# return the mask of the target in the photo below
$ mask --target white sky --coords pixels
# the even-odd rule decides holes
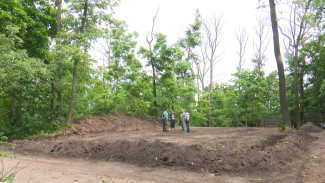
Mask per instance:
[[[211,18],[215,15],[223,15],[223,28],[221,31],[221,44],[220,51],[224,51],[223,59],[215,65],[214,74],[216,83],[226,82],[231,78],[231,74],[236,72],[236,67],[238,66],[239,58],[237,52],[239,48],[238,42],[235,34],[236,30],[240,27],[246,30],[249,35],[249,40],[246,49],[244,68],[252,68],[251,58],[253,57],[253,50],[254,28],[257,27],[257,17],[269,17],[268,12],[260,13],[264,10],[257,10],[257,0],[233,0],[229,1],[225,0],[121,0],[120,5],[114,9],[115,13],[114,17],[120,20],[125,20],[129,27],[129,32],[138,32],[139,36],[137,40],[139,46],[147,47],[146,37],[147,33],[151,29],[153,17],[159,6],[159,12],[155,22],[154,33],[158,32],[167,35],[168,44],[174,44],[181,37],[185,37],[185,31],[189,25],[194,23],[197,8],[204,19]],[[268,59],[264,68],[266,73],[277,70],[276,62],[273,53],[273,47],[271,27],[268,28],[270,40],[267,53]]]

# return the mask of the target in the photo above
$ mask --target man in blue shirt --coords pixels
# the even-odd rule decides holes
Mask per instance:
[[[162,118],[163,122],[163,132],[168,132],[167,128],[168,114],[168,109],[166,109],[163,114]]]

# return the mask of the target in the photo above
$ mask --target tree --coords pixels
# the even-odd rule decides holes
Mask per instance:
[[[3,90],[7,90],[7,94],[11,94],[10,96],[11,100],[9,110],[9,117],[13,123],[10,125],[15,125],[21,129],[33,120],[37,121],[36,117],[28,117],[28,113],[35,114],[36,108],[32,107],[33,105],[42,103],[43,101],[37,100],[31,101],[30,98],[35,97],[41,97],[37,95],[39,91],[37,90],[32,93],[32,83],[34,83],[34,88],[38,87],[39,78],[32,78],[40,75],[44,75],[47,69],[45,65],[49,62],[49,54],[50,38],[53,38],[55,34],[55,12],[47,1],[39,0],[24,0],[20,1],[15,0],[11,1],[4,1],[0,2],[0,15],[1,19],[0,26],[0,34],[4,35],[3,39],[11,38],[13,42],[4,40],[1,44],[7,47],[7,51],[1,53],[5,59],[3,63],[12,62],[8,65],[4,65],[3,69],[11,65],[12,68],[5,70],[4,73],[11,71],[11,77],[6,79],[12,79],[12,85],[4,86]],[[25,67],[24,72],[20,72],[19,67]],[[22,78],[17,80],[17,77],[21,77]],[[25,120],[24,124],[20,123]],[[46,115],[40,115],[43,117]]]
[[[194,79],[194,64],[196,65],[197,69],[197,75],[200,75],[200,65],[198,57],[194,50],[195,50],[195,48],[201,44],[201,34],[200,32],[202,21],[200,20],[201,18],[198,10],[196,10],[195,21],[195,23],[188,28],[185,33],[186,33],[186,38],[184,38],[180,39],[179,43],[180,47],[184,49],[185,51],[186,56],[185,60],[190,63],[191,63],[192,67],[192,72],[191,74]],[[199,88],[199,83],[198,81],[199,77],[197,77],[197,88]],[[197,93],[198,99],[199,102],[199,93]]]
[[[282,119],[284,123],[283,125],[285,126],[287,125],[291,127],[291,124],[289,112],[287,104],[286,93],[285,80],[284,67],[282,58],[280,50],[279,36],[278,29],[278,24],[277,20],[276,9],[274,0],[269,0],[270,13],[272,26],[273,35],[274,51],[275,57],[277,62],[279,81],[280,101],[281,111],[282,115]]]
[[[124,82],[134,82],[134,76],[130,76],[135,73],[139,73],[138,70],[142,67],[141,63],[135,58],[134,50],[135,52],[136,43],[133,39],[136,37],[137,33],[131,34],[126,34],[127,28],[127,24],[123,21],[119,21],[115,19],[111,19],[110,28],[106,31],[108,32],[107,39],[109,39],[109,48],[107,48],[108,59],[109,61],[108,70],[105,74],[105,79],[110,82],[110,86],[106,87],[108,88],[110,87],[113,94],[111,96],[114,101],[114,110],[117,115],[118,109],[118,103],[121,103],[122,95],[121,97],[122,92],[120,92],[121,86]]]
[[[213,77],[214,65],[219,61],[221,53],[219,53],[218,47],[219,49],[220,39],[220,35],[222,28],[222,18],[221,16],[217,18],[218,17],[214,16],[211,21],[205,20],[207,21],[203,21],[204,36],[205,35],[206,36],[207,46],[207,51],[205,51],[206,55],[206,59],[207,58],[209,62],[210,74],[210,81],[208,95],[208,105],[210,109],[209,114],[209,125],[211,128],[212,123],[211,118],[211,93],[213,86],[214,80],[213,82]]]
[[[239,116],[244,116],[244,119],[239,119],[245,122],[246,128],[250,123],[250,126],[256,126],[260,120],[262,120],[270,107],[269,100],[274,92],[271,90],[273,82],[268,82],[266,78],[260,74],[260,71],[256,68],[251,71],[238,68],[238,71],[234,74],[235,78],[233,82],[234,82],[234,88],[236,95],[236,99],[235,103],[238,107],[242,115]]]
[[[54,83],[52,83],[52,98],[51,107],[52,111],[51,116],[52,116],[52,120],[57,119],[61,116],[62,110],[62,98],[61,81],[60,74],[56,74],[57,78],[54,85]],[[56,40],[57,38],[56,45],[60,44],[61,32],[61,27],[62,1],[64,0],[56,0],[57,8],[57,33]],[[54,98],[54,90],[56,91],[57,95],[57,105],[55,110],[56,112],[55,118],[53,114]],[[62,65],[59,58],[55,58],[58,60],[57,67],[57,73],[61,73],[61,69]]]
[[[153,18],[153,22],[149,39],[149,31],[146,38],[146,40],[148,44],[148,50],[144,49],[145,48],[140,48],[140,52],[149,60],[148,64],[151,65],[152,70],[153,82],[153,92],[154,102],[153,100],[154,106],[154,115],[156,119],[158,117],[157,104],[157,96],[156,79],[156,63],[154,59],[155,56],[153,52],[152,43],[154,39],[154,27],[155,21],[159,11],[159,7],[158,9],[155,16]]]
[[[72,31],[71,39],[72,37],[71,44],[75,48],[73,56],[71,60],[73,61],[73,75],[72,84],[71,97],[68,112],[66,123],[67,126],[70,126],[71,122],[72,114],[74,107],[74,103],[76,95],[77,81],[78,75],[77,71],[79,63],[89,61],[88,49],[89,49],[91,41],[92,40],[100,36],[98,33],[100,33],[99,23],[104,20],[109,20],[109,17],[104,13],[100,11],[109,7],[111,8],[117,5],[114,1],[110,1],[90,2],[87,0],[74,0],[70,2],[68,7],[71,14],[67,18],[69,23],[66,27]]]
[[[267,59],[265,53],[268,47],[269,42],[268,35],[268,30],[266,33],[266,23],[264,19],[258,19],[258,26],[259,27],[255,28],[255,34],[257,37],[257,41],[254,40],[254,44],[253,42],[254,48],[254,57],[252,61],[256,64],[256,67],[260,72],[262,75],[263,67]]]
[[[324,63],[325,55],[325,34],[321,34],[316,36],[313,40],[306,44],[304,49],[303,55],[305,55],[309,58],[309,62],[306,66],[306,70],[309,75],[307,84],[306,93],[306,103],[309,105],[306,105],[306,110],[308,114],[314,114],[321,113],[324,119],[325,109],[325,80],[324,82],[325,74],[325,61]]]
[[[159,86],[161,90],[162,88],[166,88],[166,86],[161,84],[165,82],[163,82],[158,85],[155,83],[162,80],[166,80],[165,81],[174,75],[174,70],[173,66],[175,63],[175,61],[179,59],[179,57],[177,49],[167,45],[167,40],[166,36],[160,33],[158,33],[154,35],[154,37],[149,42],[153,41],[154,38],[156,42],[153,47],[149,46],[149,50],[144,48],[145,47],[141,47],[139,52],[145,59],[146,57],[148,61],[147,66],[151,66],[153,75],[152,74],[153,88],[154,113],[156,118],[157,112],[159,100],[160,100],[162,95],[158,96],[158,93],[162,91],[157,89]],[[167,106],[163,106],[161,107],[166,108],[168,107],[168,102],[160,102],[163,103]],[[165,84],[167,84],[166,81]]]
[[[295,106],[295,117],[298,128],[301,127],[304,120],[304,107],[303,96],[304,90],[302,85],[303,85],[304,72],[302,67],[298,72],[298,65],[299,51],[301,47],[309,28],[310,16],[310,11],[312,0],[308,0],[307,2],[303,1],[299,2],[298,0],[291,5],[290,3],[291,12],[289,22],[289,27],[287,31],[283,31],[280,29],[283,35],[287,38],[288,42],[288,46],[287,50],[292,54],[294,63],[294,70],[293,68],[294,76],[294,84]]]
[[[245,62],[244,56],[246,51],[246,47],[248,40],[248,36],[245,30],[241,28],[239,28],[236,32],[236,37],[239,44],[239,51],[237,53],[239,57],[239,69],[243,69],[242,68]]]

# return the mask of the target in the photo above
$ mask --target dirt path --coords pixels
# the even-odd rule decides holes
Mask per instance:
[[[325,183],[325,131],[321,132],[323,133],[314,133],[313,135],[319,138],[318,139],[318,140],[313,143],[308,154],[306,154],[303,160],[303,166],[300,167],[299,171],[297,171],[296,175],[301,182],[316,183]]]
[[[9,160],[5,160],[4,164],[7,170],[19,163],[15,180],[16,183],[43,183],[47,182],[66,183],[78,182],[81,183],[99,183],[103,182],[118,183],[145,183],[153,183],[157,182],[161,183],[174,182],[207,182],[205,183],[214,182],[221,182],[238,183],[249,182],[253,179],[216,176],[214,174],[204,173],[199,173],[176,170],[171,170],[164,168],[154,169],[156,168],[145,168],[127,164],[112,162],[86,161],[84,160],[59,159],[29,156],[18,156],[17,159]]]
[[[292,133],[280,133],[274,128],[191,128],[191,134],[187,135],[178,129],[164,134],[161,129],[138,130],[140,129],[107,131],[88,133],[82,135],[62,136],[51,139],[46,139],[15,141],[17,145],[16,151],[22,154],[26,151],[27,156],[21,155],[15,160],[5,161],[6,169],[13,166],[21,160],[18,170],[31,162],[31,164],[17,173],[16,182],[63,182],[118,182],[200,182],[247,183],[252,182],[271,183],[275,182],[284,183],[325,183],[325,132],[312,125],[306,127],[304,131],[300,130]],[[319,133],[311,133],[314,129]]]

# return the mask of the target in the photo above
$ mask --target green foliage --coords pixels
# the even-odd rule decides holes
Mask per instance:
[[[286,126],[282,126],[280,129],[281,131],[288,132],[292,132],[296,130],[288,125],[284,125]]]
[[[0,170],[0,182],[13,182],[16,174],[12,172],[14,170],[12,169],[8,170],[10,171],[4,172],[2,171],[5,169],[1,169],[3,170]],[[7,140],[7,137],[2,134],[4,133],[0,132],[0,149],[4,148],[2,147],[10,148],[14,148],[15,146],[15,144],[9,143],[5,140]],[[4,157],[5,158],[16,158],[16,157],[15,153],[14,155],[8,154],[10,153],[0,151],[0,158]]]
[[[261,137],[260,138],[259,136],[258,141],[267,141],[267,138]]]
[[[325,113],[325,92],[324,88],[325,84],[324,80],[325,76],[325,61],[324,63],[325,57],[325,34],[319,34],[312,40],[307,44],[303,52],[309,59],[309,61],[306,65],[306,70],[308,75],[312,76],[314,77],[308,77],[308,82],[306,83],[307,87],[305,91],[306,108],[307,114],[320,113]]]
[[[279,103],[276,99],[278,95],[278,90],[277,79],[274,72],[270,74],[270,75],[266,77],[260,74],[258,70],[254,69],[253,71],[238,70],[238,72],[234,74],[236,78],[234,82],[236,94],[236,103],[240,108],[241,114],[239,119],[242,123],[244,121],[250,126],[257,126],[260,120],[264,119],[264,115],[271,113],[279,113]]]
[[[170,45],[166,35],[159,33],[154,35],[151,49],[141,46],[138,53],[144,60],[138,59],[136,54],[137,48],[137,33],[129,33],[126,22],[114,19],[113,15],[105,13],[107,8],[117,6],[117,1],[88,1],[88,11],[85,17],[83,13],[85,0],[68,0],[63,11],[61,37],[56,40],[56,10],[46,0],[5,0],[0,2],[0,129],[6,135],[12,137],[34,137],[38,135],[47,136],[56,131],[64,129],[66,117],[68,113],[69,101],[74,98],[75,107],[72,112],[74,118],[83,116],[109,114],[120,112],[131,115],[154,115],[155,110],[161,112],[166,108],[173,109],[178,119],[181,109],[188,109],[191,116],[191,126],[206,126],[211,112],[212,126],[252,126],[257,126],[266,114],[280,114],[278,77],[276,71],[267,75],[257,70],[237,70],[231,83],[226,84],[216,83],[212,86],[210,108],[206,88],[201,91],[197,87],[195,81],[198,77],[195,73],[192,66],[201,63],[196,49],[201,43],[201,17],[197,10],[194,22],[188,26],[183,37],[177,43]],[[318,0],[313,2],[311,14],[307,22],[314,27],[316,34],[307,40],[301,55],[298,67],[302,70],[307,79],[304,84],[305,90],[304,97],[306,114],[319,113],[325,113],[325,69],[324,60],[325,56],[324,47],[324,3]],[[103,66],[98,67],[91,58],[89,52],[95,40],[107,44]],[[294,111],[293,78],[288,74],[287,83],[288,104],[290,111]],[[71,96],[73,83],[74,64],[77,76],[75,96]],[[291,57],[289,54],[287,71],[292,72],[293,66]],[[199,101],[194,97],[200,96]],[[306,64],[302,59],[306,57]]]
[[[247,122],[249,126],[257,126],[260,120],[264,119],[265,114],[279,114],[278,86],[276,73],[271,73],[267,76],[260,76],[259,70],[255,70],[251,71],[240,70],[235,74],[235,78],[233,81],[234,85],[224,84],[214,86],[211,93],[211,106],[212,126],[245,126],[246,118],[247,115]],[[209,111],[208,105],[207,94],[201,96],[198,105],[198,111],[204,115],[206,119]]]
[[[55,35],[56,21],[56,12],[47,1],[43,0],[5,0],[0,2],[0,17],[2,21],[0,23],[0,30],[4,30],[8,27],[12,27],[17,28],[18,31],[17,36],[23,41],[20,46],[20,48],[24,48],[29,56],[35,58],[39,58],[45,61],[49,53],[50,37],[53,37]]]
[[[226,146],[222,144],[216,144],[218,145],[213,145],[214,148],[224,148]]]

